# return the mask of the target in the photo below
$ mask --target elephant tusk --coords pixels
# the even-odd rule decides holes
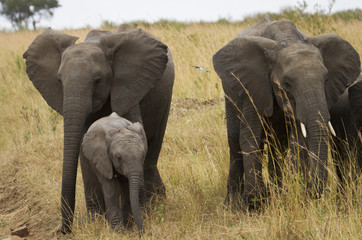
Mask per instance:
[[[305,126],[302,122],[300,122],[300,126],[301,128],[302,134],[304,137],[305,139],[307,136],[307,132]]]
[[[336,136],[336,134],[334,129],[330,121],[328,123],[329,130],[330,128],[331,133],[335,138]]]

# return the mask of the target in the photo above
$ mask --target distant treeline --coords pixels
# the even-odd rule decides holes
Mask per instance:
[[[288,19],[297,24],[302,23],[307,24],[312,22],[314,23],[324,23],[327,21],[349,21],[353,20],[362,21],[362,10],[358,8],[353,10],[340,11],[332,14],[327,14],[322,11],[317,12],[313,13],[307,13],[297,7],[292,9],[285,9],[278,13],[268,13],[272,18],[277,20],[282,19]],[[232,20],[224,18],[221,18],[215,22],[208,22],[204,21],[196,22],[184,22],[176,21],[172,20],[162,19],[153,23],[150,23],[146,21],[136,21],[128,22],[131,26],[136,27],[149,27],[153,26],[166,27],[173,27],[180,28],[185,27],[190,24],[195,24],[195,23],[208,25],[209,24],[251,24],[256,22],[266,13],[259,13],[251,16],[246,17],[242,20]],[[120,25],[109,21],[102,21],[102,28],[114,28]]]
[[[353,10],[340,11],[332,14],[328,14],[321,12],[310,13],[306,13],[299,9],[286,9],[284,10],[280,13],[269,13],[272,17],[274,19],[288,19],[294,22],[297,21],[307,21],[312,19],[321,18],[329,18],[333,20],[344,20],[342,21],[358,20],[358,21],[362,20],[362,10],[358,8]],[[260,19],[260,18],[263,14],[264,13],[260,13],[253,16],[245,18],[242,22],[249,21],[254,21]]]

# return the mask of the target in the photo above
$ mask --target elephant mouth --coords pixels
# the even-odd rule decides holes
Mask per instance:
[[[304,123],[300,121],[299,121],[301,132],[304,138],[307,138],[308,134],[307,136],[307,129]],[[335,138],[336,136],[336,134],[332,124],[331,121],[330,122],[329,120],[327,125],[330,132]]]

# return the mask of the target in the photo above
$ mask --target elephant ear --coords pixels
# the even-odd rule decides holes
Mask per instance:
[[[78,38],[78,37],[71,36],[66,34],[54,31],[50,28],[43,33],[37,36],[23,55],[26,60],[26,72],[35,87],[41,94],[48,104],[50,106],[62,115],[63,101],[62,85],[58,80],[57,74],[60,65],[62,52],[71,45],[73,45]]]
[[[327,34],[322,34],[317,36],[311,37],[306,38],[306,40],[313,44],[320,50],[324,63],[324,64],[328,71],[328,79],[325,87],[327,102],[330,109],[333,105],[337,102],[338,98],[345,90],[349,85],[353,83],[360,73],[360,60],[359,55],[349,42],[348,42],[336,34],[332,33]]]
[[[96,125],[90,128],[84,136],[82,144],[82,150],[84,155],[91,163],[104,177],[108,179],[112,179],[113,175],[113,166],[110,158],[109,158],[107,141],[106,130],[104,125]]]
[[[133,31],[113,34],[112,36],[106,36],[101,38],[101,45],[109,49],[113,58],[113,62],[112,66],[114,75],[111,90],[111,101],[112,111],[116,111],[118,115],[122,116],[126,113],[142,99],[157,83],[161,78],[165,70],[168,61],[167,50],[167,46],[150,34],[140,29]]]
[[[260,113],[266,116],[271,116],[273,112],[273,92],[270,77],[269,57],[278,45],[276,41],[261,37],[242,37],[240,38],[236,38],[221,49],[213,56],[213,64],[215,70],[221,79],[225,94],[235,103],[241,108],[242,101],[247,101],[251,97],[259,113]]]

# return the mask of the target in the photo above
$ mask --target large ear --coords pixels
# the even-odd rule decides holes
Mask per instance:
[[[215,70],[221,79],[225,94],[229,97],[240,107],[241,105],[241,101],[245,101],[250,95],[258,111],[265,116],[271,116],[273,112],[273,92],[270,80],[270,63],[267,55],[276,49],[278,45],[275,41],[261,37],[244,37],[240,38],[236,38],[221,49],[213,56],[213,64]]]
[[[113,175],[113,166],[110,158],[109,158],[107,141],[106,136],[106,131],[103,125],[97,125],[90,129],[84,136],[82,144],[82,150],[84,155],[101,174],[108,179],[112,179]]]
[[[343,93],[348,86],[353,83],[360,73],[360,60],[359,55],[353,47],[345,40],[336,34],[330,33],[306,38],[306,39],[320,50],[323,58],[324,64],[328,71],[328,79],[325,87],[327,102],[329,107],[333,106],[333,104],[337,101],[339,96]]]
[[[113,72],[114,76],[111,88],[111,101],[112,111],[116,111],[118,115],[122,116],[126,113],[144,97],[147,92],[154,87],[161,78],[165,70],[168,60],[167,51],[167,46],[165,45],[150,34],[140,29],[135,31],[114,34],[111,36],[101,37],[101,44],[111,51],[113,58]]]
[[[62,86],[58,79],[57,73],[60,65],[62,52],[71,45],[74,44],[78,37],[71,36],[66,34],[54,31],[49,28],[43,33],[37,36],[23,55],[26,60],[26,71],[30,79],[46,101],[51,107],[61,114],[62,114],[63,102],[63,94]]]

